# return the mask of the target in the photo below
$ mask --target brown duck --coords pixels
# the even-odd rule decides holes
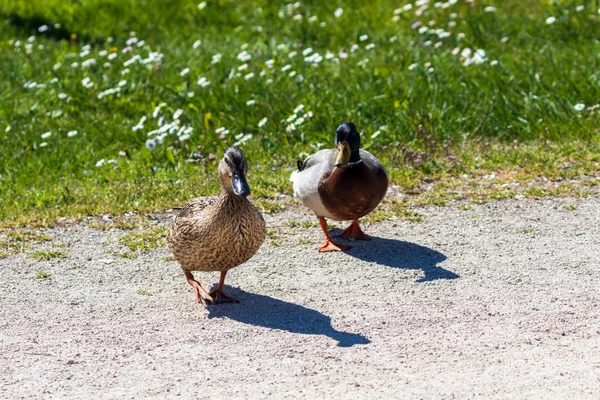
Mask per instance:
[[[319,219],[326,241],[319,251],[338,251],[350,248],[349,246],[333,242],[328,234],[326,218],[332,219],[337,221],[352,220],[351,224],[340,236],[348,239],[371,240],[361,229],[358,220],[375,209],[387,192],[388,182],[388,175],[382,164],[368,151],[360,150],[360,136],[354,124],[346,122],[340,125],[337,129],[334,142],[337,148],[319,151],[302,162],[298,161],[298,170],[292,174],[291,179],[294,183],[294,194],[309,208],[314,212]]]
[[[204,300],[207,304],[239,301],[224,294],[223,287],[227,271],[249,260],[261,246],[266,236],[266,224],[261,214],[246,197],[251,193],[245,177],[249,168],[242,149],[231,147],[226,149],[218,169],[222,190],[219,197],[208,200],[200,198],[193,199],[181,209],[170,229],[168,236],[168,244],[174,256],[181,266],[187,281],[193,288],[198,302]],[[191,271],[220,271],[220,280],[217,288],[209,293],[194,278]]]

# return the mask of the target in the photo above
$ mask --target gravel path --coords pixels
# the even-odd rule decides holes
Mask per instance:
[[[63,243],[71,258],[38,262],[19,254],[0,261],[0,398],[265,398],[382,398],[387,395],[396,398],[600,398],[600,198],[581,199],[505,200],[462,210],[458,205],[420,209],[422,223],[384,222],[365,228],[375,239],[371,242],[356,242],[349,252],[320,254],[316,250],[323,237],[318,227],[290,228],[289,221],[314,221],[301,207],[266,217],[273,232],[253,260],[229,273],[226,290],[242,303],[204,307],[197,304],[176,262],[163,260],[170,255],[167,248],[158,248],[130,260],[117,256],[125,249],[115,242],[123,231],[100,231],[81,225],[47,231],[55,240],[35,248],[54,248]],[[197,273],[197,278],[209,287],[218,281],[217,273]],[[40,271],[52,274],[47,280],[35,278]],[[138,294],[141,289],[153,295]]]

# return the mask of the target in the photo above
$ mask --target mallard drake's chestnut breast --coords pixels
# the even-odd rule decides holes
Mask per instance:
[[[370,153],[361,150],[361,158],[363,162],[344,168],[335,168],[329,173],[324,175],[318,186],[318,193],[323,205],[329,212],[333,219],[338,221],[359,219],[374,210],[386,194],[388,185],[387,171],[379,162],[365,162],[366,159],[376,160]]]

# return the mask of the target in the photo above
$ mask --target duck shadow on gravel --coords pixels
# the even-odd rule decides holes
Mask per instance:
[[[443,254],[427,247],[404,241],[378,237],[372,237],[372,241],[355,241],[350,243],[352,248],[344,253],[364,261],[373,262],[393,268],[416,270],[422,270],[425,275],[416,282],[426,282],[441,279],[456,279],[461,276],[451,271],[437,265],[448,258]],[[339,234],[341,231],[332,230],[332,233]]]
[[[223,304],[206,306],[209,312],[208,318],[220,318],[224,317],[247,324],[286,331],[293,333],[312,335],[325,335],[337,341],[339,347],[349,347],[359,344],[367,344],[371,341],[361,334],[339,331],[333,328],[331,324],[331,318],[315,310],[296,304],[283,301],[272,297],[246,292],[237,288],[225,286],[224,292],[239,300],[242,304]]]

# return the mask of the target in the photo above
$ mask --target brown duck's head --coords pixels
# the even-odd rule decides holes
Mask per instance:
[[[337,150],[336,156],[334,162],[334,166],[339,167],[345,167],[352,163],[360,162],[360,136],[354,124],[349,122],[343,122],[337,129],[334,142]]]
[[[225,150],[223,159],[220,161],[218,170],[221,181],[222,187],[229,193],[244,197],[248,196],[251,192],[245,177],[248,169],[248,165],[243,152],[239,147],[230,147]]]

